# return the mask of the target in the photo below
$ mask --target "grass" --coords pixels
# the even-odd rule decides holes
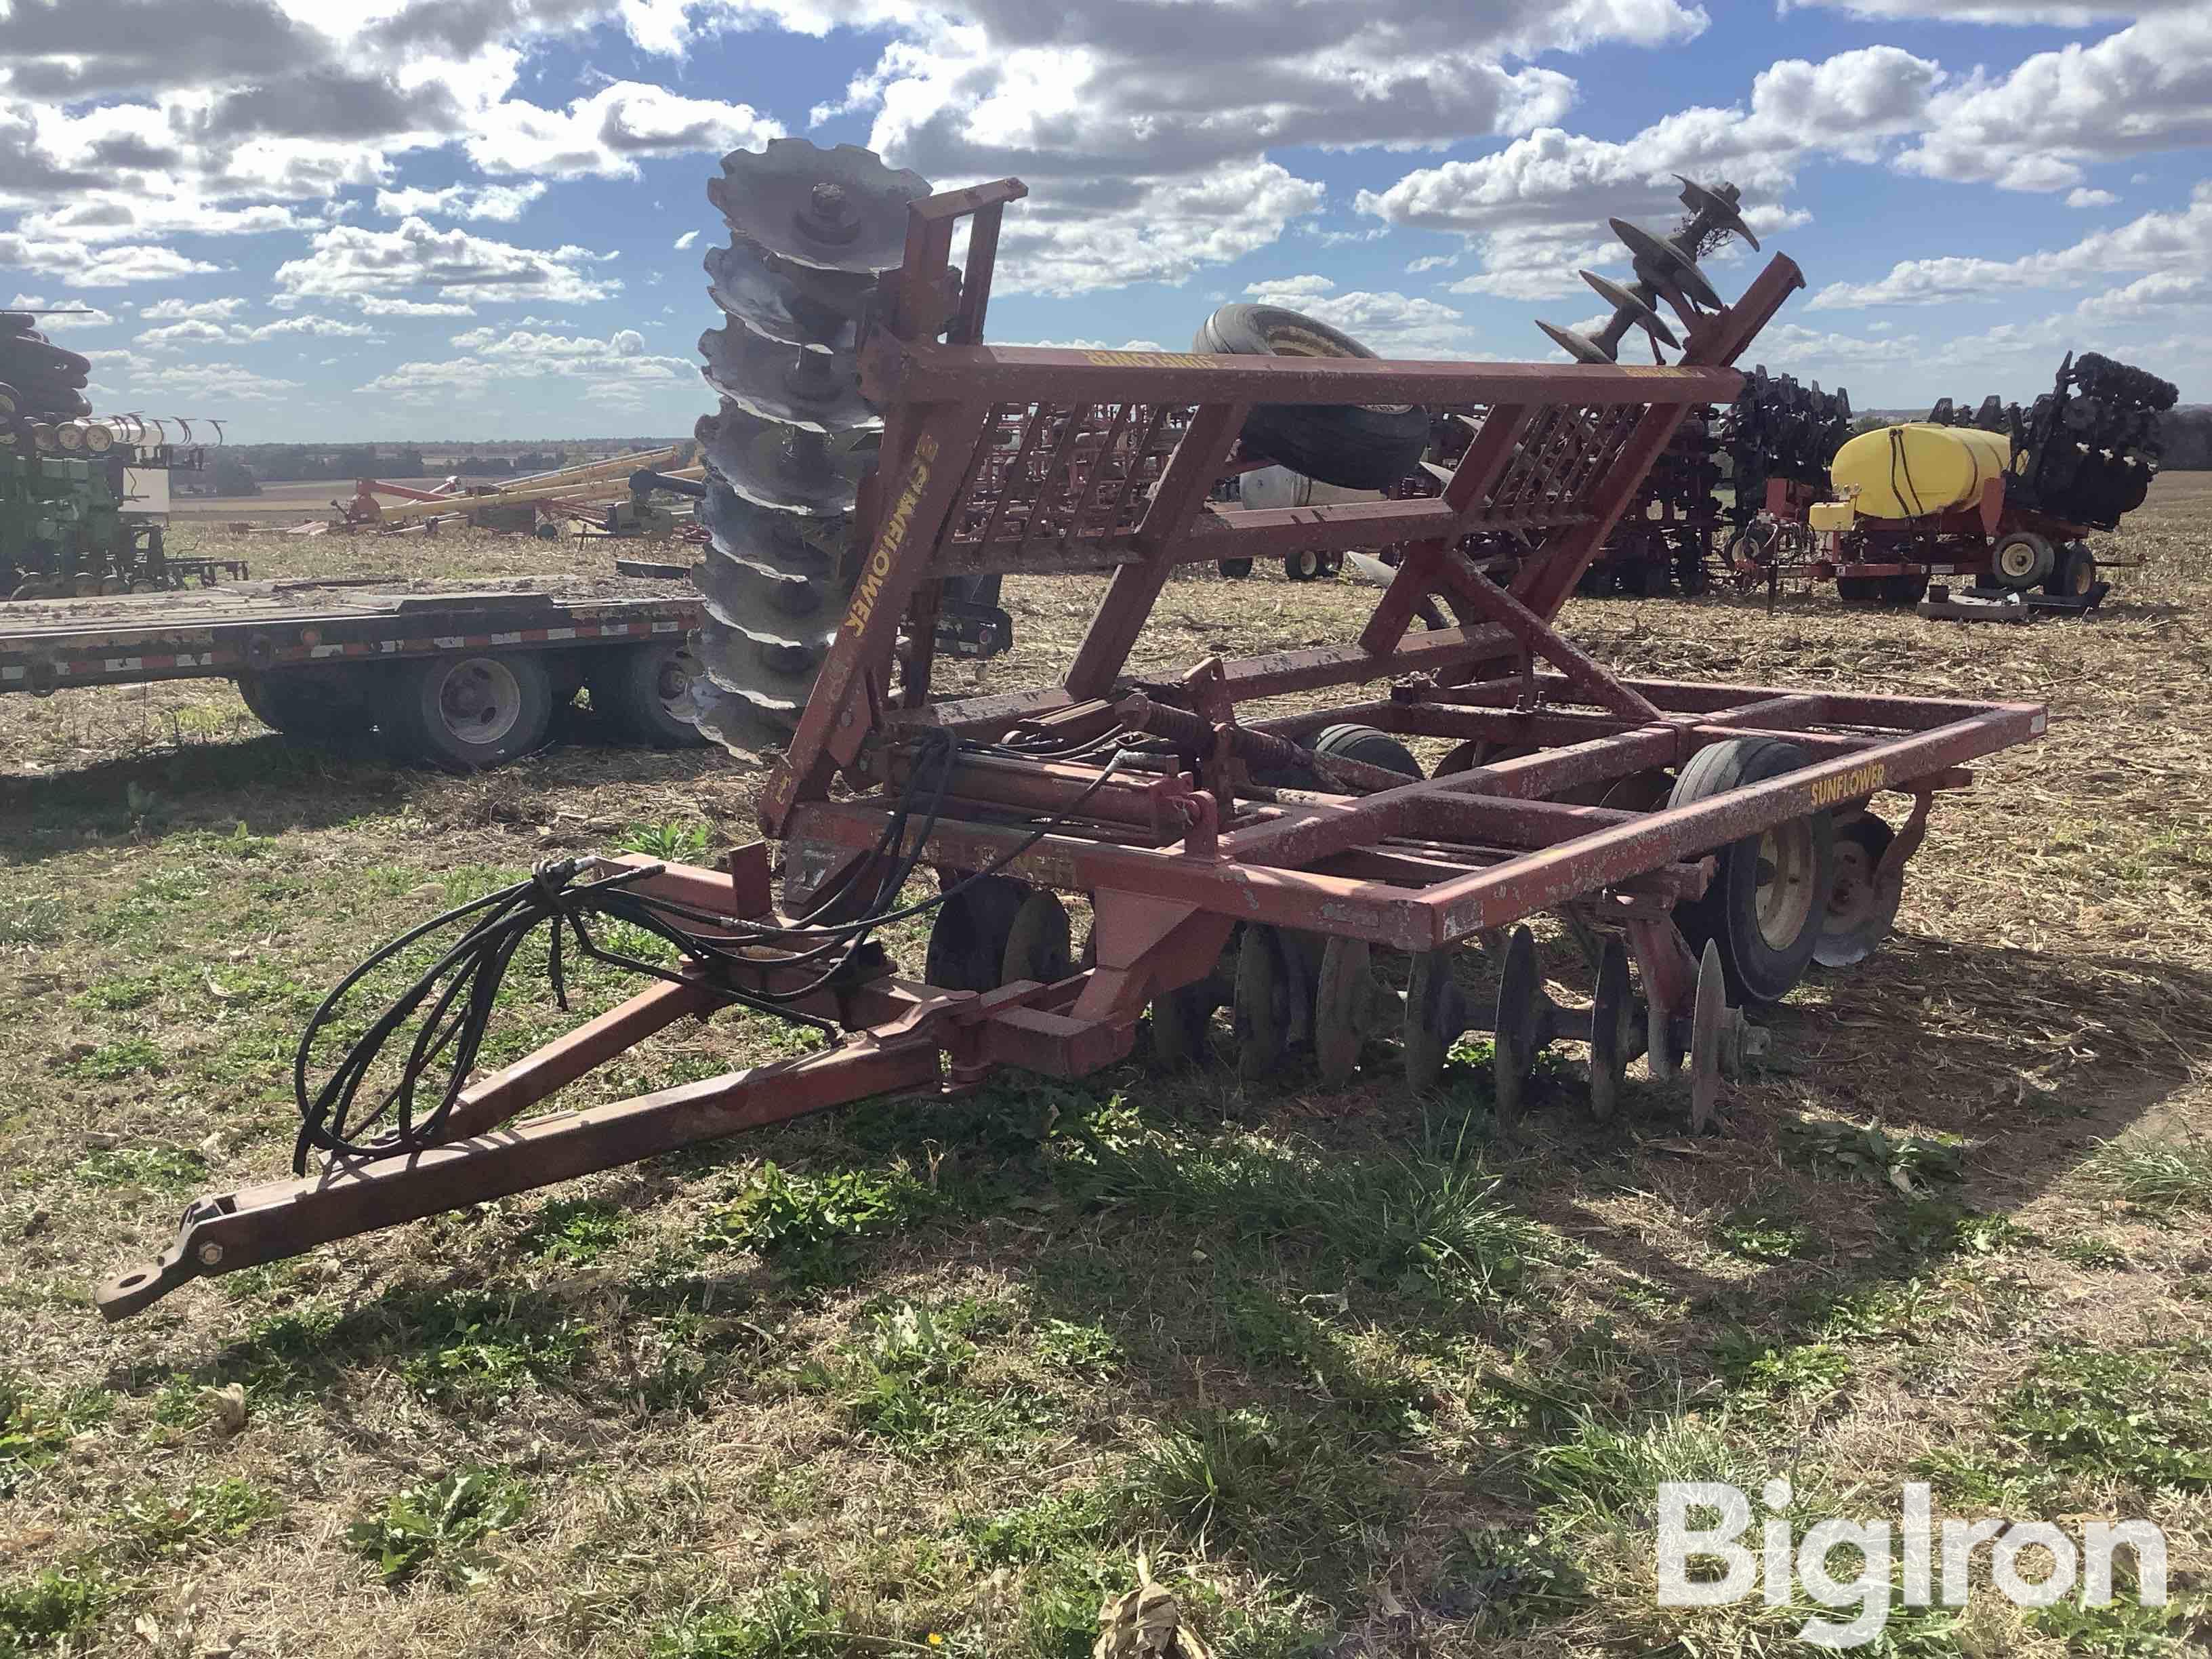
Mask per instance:
[[[188,1287],[141,1319],[105,1327],[86,1303],[98,1279],[167,1248],[184,1201],[281,1176],[291,1152],[290,1043],[325,989],[374,945],[556,854],[617,848],[707,861],[750,838],[758,776],[708,756],[598,746],[586,710],[553,750],[477,779],[286,748],[223,685],[185,682],[0,704],[0,1652],[245,1652],[768,1656],[1082,1659],[1142,1550],[1219,1659],[1790,1654],[1803,1607],[1656,1608],[1650,1533],[1662,1479],[1792,1480],[1791,1522],[1892,1513],[1903,1481],[1929,1478],[1948,1514],[2153,1516],[2170,1532],[2178,1612],[2064,1605],[2027,1617],[1980,1589],[1957,1615],[1893,1622],[1893,1653],[2153,1656],[2204,1645],[2212,1262],[2203,1238],[2212,1103],[2212,738],[2201,726],[2212,481],[2172,476],[2117,541],[2159,562],[2129,572],[2096,626],[1977,630],[1820,604],[1575,603],[1571,625],[1599,657],[1654,677],[2047,699],[2050,738],[1977,763],[1973,788],[1944,793],[1908,876],[1899,935],[1861,968],[1818,975],[1767,1014],[1768,1059],[1728,1091],[1728,1135],[1686,1139],[1677,1094],[1638,1077],[1618,1122],[1583,1120],[1574,1043],[1556,1048],[1521,1141],[1494,1140],[1480,1039],[1426,1102],[1399,1087],[1386,1031],[1347,1091],[1325,1091],[1307,1066],[1247,1085],[1224,1066],[1167,1074],[1139,1056],[1071,1083],[1005,1072],[975,1096],[885,1099],[421,1222]],[[1372,594],[1262,575],[1231,592],[1201,572],[1171,584],[1142,647],[1149,675],[1222,649],[1290,649],[1352,636]],[[672,1026],[557,1098],[584,1107],[814,1047],[777,1022],[736,1012]],[[467,538],[252,542],[275,574],[386,565],[416,576],[596,568],[600,550]],[[635,982],[586,965],[562,1016],[531,951],[511,980],[495,1063],[614,1005]],[[993,689],[1041,671],[1104,583],[1009,581],[1023,644]],[[1540,955],[1563,1005],[1589,995],[1572,944],[1540,927]],[[921,969],[923,927],[887,936],[903,969]],[[237,1388],[246,1420],[229,1431],[216,1392]]]

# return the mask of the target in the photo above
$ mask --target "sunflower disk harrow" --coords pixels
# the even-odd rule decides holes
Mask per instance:
[[[542,872],[513,902],[582,937],[584,909],[660,927],[685,952],[657,984],[501,1072],[470,1080],[476,1036],[425,1030],[413,1054],[451,1066],[444,1100],[423,1111],[408,1079],[356,1121],[306,1098],[297,1178],[196,1200],[168,1254],[99,1291],[107,1317],[134,1313],[188,1279],[889,1091],[969,1091],[1000,1066],[1072,1079],[1125,1060],[1145,1031],[1160,1063],[1201,1059],[1226,1006],[1248,1076],[1312,1065],[1335,1083],[1398,1052],[1413,1087],[1433,1084],[1462,1033],[1492,1031],[1499,1133],[1516,1133],[1547,1044],[1586,1050],[1592,1113],[1615,1112],[1629,1066],[1684,1082],[1692,1125],[1711,1122],[1749,1008],[1784,998],[1811,962],[1856,962],[1884,936],[1937,793],[1969,782],[1968,763],[2042,732],[2039,706],[1624,678],[1561,635],[1553,619],[1690,410],[1736,400],[1738,358],[1803,278],[1780,255],[1729,306],[1681,250],[1644,251],[1636,311],[1668,306],[1682,349],[1672,365],[1528,364],[990,347],[982,339],[1002,213],[1027,192],[1013,179],[935,195],[861,153],[780,140],[767,156],[732,156],[710,192],[739,235],[709,259],[715,298],[744,335],[708,336],[708,374],[726,401],[703,428],[712,546],[699,724],[738,748],[781,750],[761,796],[762,841],[709,871],[626,855]],[[1357,638],[1139,678],[1128,659],[1176,568],[1390,544],[1408,549]],[[1246,458],[1239,435],[1408,405],[1486,411],[1437,497],[1216,512],[1208,495]],[[948,582],[1110,571],[1105,599],[1058,683],[944,701],[929,696]],[[528,1109],[659,1029],[732,1005],[771,1008],[831,1035],[822,1051],[572,1112]],[[913,902],[906,878],[927,866],[940,879],[924,975],[902,977],[865,933]],[[1594,969],[1590,1007],[1553,997],[1528,921],[1559,913]],[[1499,586],[1460,552],[1467,537],[1520,530],[1540,550]],[[1088,902],[1090,942],[1075,951],[1064,895]],[[514,944],[484,921],[483,950],[502,967]],[[1883,793],[1906,804],[1896,826],[1868,809]],[[483,982],[433,1012],[492,1000]],[[1452,625],[1412,628],[1438,605]]]

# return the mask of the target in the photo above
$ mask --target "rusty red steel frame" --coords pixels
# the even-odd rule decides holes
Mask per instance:
[[[1968,763],[2042,732],[2039,706],[1620,678],[1554,627],[1560,608],[1687,411],[1736,397],[1735,362],[1803,278],[1777,256],[1735,306],[1697,313],[1679,364],[1643,367],[1266,357],[994,347],[981,342],[1001,213],[1025,191],[1011,179],[913,204],[904,266],[890,276],[863,356],[863,386],[886,416],[879,471],[862,491],[865,561],[836,641],[761,805],[763,830],[782,843],[782,910],[774,903],[767,844],[741,849],[723,871],[657,866],[641,887],[733,920],[794,915],[878,849],[927,742],[968,740],[944,769],[941,807],[904,850],[947,874],[985,870],[1089,900],[1094,957],[1058,980],[955,992],[889,975],[815,993],[803,1007],[846,1034],[826,1050],[599,1107],[520,1115],[657,1030],[728,1006],[740,989],[804,983],[763,951],[756,966],[687,969],[466,1091],[440,1145],[382,1158],[334,1158],[317,1174],[196,1200],[167,1255],[100,1291],[102,1313],[122,1318],[189,1279],[887,1091],[970,1090],[997,1066],[1077,1078],[1127,1056],[1147,1006],[1212,975],[1239,923],[1426,956],[1559,908],[1626,933],[1656,1030],[1690,1027],[1701,975],[1671,913],[1706,891],[1719,850],[1811,814],[1854,808],[1884,790],[1911,797],[1911,818],[1881,860],[1891,875],[1919,843],[1936,793],[1969,781]],[[1219,510],[1207,500],[1257,404],[1482,404],[1483,422],[1439,496],[1275,510]],[[1197,665],[1167,681],[1128,672],[1154,605],[1179,566],[1389,544],[1407,551],[1356,640]],[[951,574],[1110,571],[1104,599],[1058,685],[930,702],[935,583]],[[1650,787],[1711,743],[1783,736],[1806,755],[1799,769],[1680,805],[1653,807]],[[1344,722],[1465,745],[1472,763],[1422,780],[1317,755],[1304,739]],[[1469,533],[1533,528],[1547,533],[1506,589],[1456,550]],[[1381,684],[1360,701],[1240,720],[1240,703]],[[1288,758],[1305,763],[1316,787],[1267,787],[1253,775]],[[974,218],[963,280],[946,270],[957,221]],[[1442,603],[1456,625],[1415,630],[1425,603]],[[1141,738],[1152,760],[1107,757]]]

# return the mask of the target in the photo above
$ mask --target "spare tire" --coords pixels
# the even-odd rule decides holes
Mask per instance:
[[[1352,489],[1385,489],[1416,469],[1429,439],[1429,416],[1418,405],[1261,404],[1252,408],[1241,434],[1245,450],[1323,483]],[[1193,349],[1204,353],[1374,359],[1378,355],[1324,322],[1281,307],[1238,303],[1218,307],[1199,330]]]
[[[31,372],[89,373],[91,361],[82,355],[28,335],[11,337],[0,343],[0,350],[13,362],[28,366]]]

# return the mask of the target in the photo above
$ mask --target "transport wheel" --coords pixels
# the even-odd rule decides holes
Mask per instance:
[[[1991,569],[2000,586],[2023,592],[2045,581],[2052,574],[2057,552],[2046,538],[2027,532],[2014,532],[1998,539],[1991,552]]]
[[[2070,599],[2085,598],[2094,588],[2097,580],[2097,567],[2093,553],[2086,543],[2071,541],[2057,552],[2053,571],[2045,585],[2045,591],[2051,596]]]
[[[1450,1048],[1466,1029],[1467,1000],[1452,972],[1453,952],[1449,948],[1417,954],[1413,958],[1401,1034],[1401,1050],[1407,1081],[1415,1091],[1431,1090],[1438,1082]]]
[[[1883,603],[1900,606],[1916,605],[1925,597],[1929,580],[1925,574],[1901,574],[1881,578],[1879,581],[1879,597]]]
[[[591,690],[592,708],[605,717],[609,725],[634,741],[656,747],[701,746],[710,740],[678,711],[689,707],[691,684],[704,671],[683,640],[671,640],[591,653],[586,657],[582,682]]]
[[[1385,489],[1416,469],[1430,437],[1427,411],[1417,405],[1335,405],[1261,404],[1252,409],[1241,432],[1244,449],[1322,483],[1350,489]],[[1217,354],[1373,359],[1377,354],[1319,319],[1273,306],[1236,303],[1218,308],[1197,332],[1194,350]]]
[[[1645,559],[1632,567],[1624,580],[1624,588],[1632,595],[1647,598],[1662,598],[1671,592],[1671,578],[1668,566],[1662,562]]]
[[[1810,962],[1833,875],[1832,816],[1823,810],[1743,837],[1717,851],[1716,876],[1703,897],[1676,905],[1674,919],[1694,951],[1709,941],[1716,945],[1733,1000],[1741,1004],[1779,1001],[1797,983]],[[1782,738],[1756,738],[1726,740],[1701,749],[1682,767],[1669,796],[1669,806],[1686,805],[1794,771],[1807,763],[1804,750]]]
[[[1705,565],[1701,559],[1686,558],[1676,562],[1674,573],[1677,586],[1683,596],[1693,598],[1704,595],[1710,588],[1710,577]]]
[[[1526,926],[1515,928],[1509,939],[1499,981],[1494,1031],[1493,1070],[1496,1122],[1501,1138],[1516,1133],[1527,1094],[1542,1046],[1542,981],[1533,937]]]
[[[533,750],[544,744],[553,710],[552,686],[545,665],[532,653],[483,653],[433,657],[397,666],[388,708],[377,709],[378,720],[403,751],[436,763],[475,769],[490,767]]]
[[[995,874],[970,881],[948,872],[942,878],[951,891],[934,913],[927,945],[924,977],[927,983],[943,989],[981,993],[998,988],[1017,921],[1030,893],[1024,883]]]
[[[1284,1064],[1302,1021],[1294,1003],[1304,988],[1304,978],[1291,958],[1290,944],[1279,929],[1262,926],[1247,926],[1237,954],[1232,1007],[1238,1074],[1249,1081],[1268,1076]]]
[[[1332,936],[1324,947],[1316,988],[1314,1037],[1317,1064],[1323,1081],[1334,1085],[1347,1082],[1357,1067],[1367,1036],[1369,1006],[1372,988],[1370,945],[1364,941]]]
[[[1877,883],[1876,872],[1894,836],[1891,826],[1875,814],[1863,811],[1835,824],[1833,835],[1833,871],[1814,948],[1814,959],[1826,968],[1841,968],[1866,959],[1887,935],[1901,901],[1902,873],[1886,884]]]
[[[1067,977],[1073,970],[1070,922],[1066,909],[1058,895],[1046,888],[1030,888],[1012,918],[999,964],[996,986],[1028,981],[1050,985]]]
[[[1839,576],[1835,580],[1838,597],[1845,602],[1870,604],[1881,602],[1881,578]]]
[[[1637,1051],[1637,1028],[1639,1014],[1632,989],[1626,948],[1618,938],[1608,938],[1600,957],[1590,1029],[1589,1110],[1594,1121],[1607,1123],[1616,1116],[1625,1089],[1626,1066]]]
[[[240,673],[236,681],[240,694],[255,717],[292,740],[326,746],[336,746],[363,738],[369,731],[374,717],[362,695],[363,688],[355,675],[335,676],[310,671],[247,672]]]
[[[1249,558],[1217,560],[1217,570],[1224,580],[1241,580],[1248,579],[1252,574],[1255,562]]]

